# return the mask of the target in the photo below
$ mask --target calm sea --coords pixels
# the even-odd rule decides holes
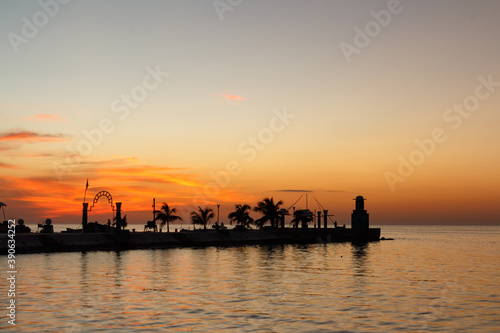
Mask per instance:
[[[19,255],[16,259],[16,326],[8,326],[6,313],[8,284],[3,277],[1,329],[8,331],[39,332],[171,332],[181,331],[202,332],[350,332],[500,332],[500,226],[382,226],[382,236],[395,239],[361,245],[338,243],[302,245],[221,247],[103,252],[40,254]],[[2,276],[6,276],[7,260],[4,255],[1,264]]]

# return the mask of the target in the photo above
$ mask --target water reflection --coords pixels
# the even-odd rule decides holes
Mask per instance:
[[[80,255],[80,288],[81,293],[79,294],[80,298],[80,302],[84,307],[87,303],[88,299],[86,299],[86,295],[89,295],[89,290],[88,263],[88,256],[86,252],[82,252]]]
[[[122,263],[121,252],[119,251],[115,251],[114,254],[114,269],[115,287],[119,290],[122,285]]]
[[[420,326],[408,327],[410,317],[415,323],[437,329],[438,324],[452,332],[454,328],[471,327],[471,320],[482,331],[495,330],[494,314],[500,313],[498,298],[499,282],[496,266],[499,261],[498,237],[481,234],[477,239],[469,237],[468,247],[450,242],[444,252],[442,244],[446,239],[441,234],[431,233],[416,241],[410,240],[362,244],[340,243],[193,249],[176,249],[34,255],[21,256],[19,260],[20,280],[19,309],[20,327],[23,332],[55,331],[60,332],[122,331],[167,332],[181,331],[274,332],[352,331],[361,332],[400,331],[416,331]],[[448,283],[449,276],[456,276],[458,282]],[[443,269],[435,270],[437,264]],[[459,309],[464,315],[457,315]]]
[[[366,255],[366,251],[371,243],[369,242],[351,242],[351,246],[353,250],[353,254],[357,256],[364,256]]]
[[[358,266],[364,266],[366,262],[366,258],[368,254],[369,250],[370,243],[365,242],[367,243],[351,243],[351,250],[355,264],[356,262]]]
[[[351,243],[352,262],[352,266],[351,270],[354,277],[354,282],[357,287],[357,291],[361,294],[365,292],[365,288],[367,283],[367,278],[369,266],[368,261],[370,243]]]

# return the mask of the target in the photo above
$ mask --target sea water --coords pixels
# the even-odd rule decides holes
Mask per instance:
[[[8,280],[0,284],[3,303],[0,330],[30,332],[218,332],[489,332],[500,331],[500,226],[382,226],[382,236],[395,239],[364,244],[336,243],[301,245],[247,246],[93,252],[25,254],[16,256],[16,326],[8,324]],[[7,257],[2,255],[0,266],[3,276],[7,276]]]

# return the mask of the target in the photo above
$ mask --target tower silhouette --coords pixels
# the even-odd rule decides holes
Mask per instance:
[[[354,229],[369,229],[369,215],[365,209],[364,208],[364,200],[367,200],[362,196],[358,196],[353,200],[357,201],[355,203],[355,210],[353,210],[353,212],[351,216],[351,228]]]

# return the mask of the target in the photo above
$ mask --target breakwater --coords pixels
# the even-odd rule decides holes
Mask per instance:
[[[376,241],[380,239],[380,228],[360,229],[337,228],[325,229],[289,229],[247,230],[243,231],[227,230],[186,231],[166,233],[150,232],[72,233],[57,233],[45,234],[39,233],[19,234],[15,235],[15,245],[16,253],[32,253],[55,252],[84,251],[117,250],[158,248],[187,247],[232,246],[251,244],[276,244],[344,242],[348,241],[355,242]],[[7,242],[8,238],[6,234],[0,234],[0,251],[5,254],[8,249]]]

